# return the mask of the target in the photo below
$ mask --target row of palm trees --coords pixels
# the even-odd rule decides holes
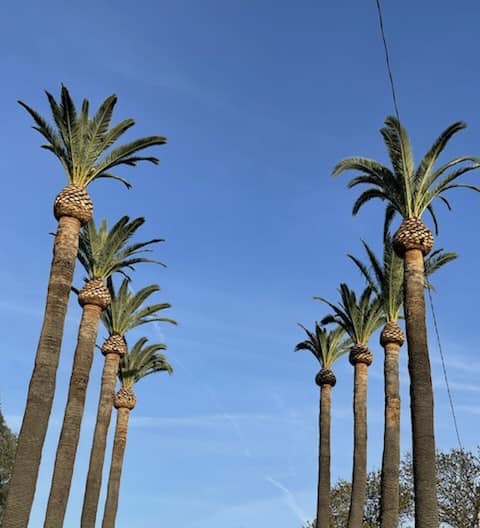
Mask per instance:
[[[424,289],[431,286],[427,277],[448,262],[456,258],[456,254],[438,250],[430,254],[434,240],[432,233],[421,220],[426,211],[430,214],[437,234],[438,225],[433,205],[439,200],[452,209],[444,193],[456,187],[480,191],[478,186],[459,182],[460,176],[480,168],[480,158],[469,156],[457,157],[436,167],[438,159],[452,137],[467,125],[458,121],[445,129],[415,168],[409,137],[397,118],[388,117],[381,132],[391,163],[391,168],[366,157],[354,157],[343,160],[333,169],[334,176],[352,170],[358,172],[348,183],[349,189],[361,185],[366,186],[353,205],[354,216],[370,200],[379,199],[386,204],[383,234],[384,247],[382,259],[378,259],[367,244],[363,242],[368,258],[367,264],[356,257],[349,255],[366,280],[367,286],[359,296],[343,282],[339,287],[340,300],[337,304],[322,297],[315,297],[329,307],[330,311],[312,331],[305,329],[308,338],[296,345],[296,350],[309,349],[322,365],[315,379],[320,388],[320,430],[319,471],[316,528],[328,528],[330,521],[330,454],[331,388],[337,383],[332,368],[335,361],[348,352],[354,371],[354,442],[352,486],[348,528],[361,528],[366,490],[367,407],[368,367],[374,359],[368,345],[371,337],[381,325],[380,343],[384,350],[385,415],[381,494],[381,527],[386,528],[398,527],[399,496],[400,428],[399,351],[406,339],[398,322],[402,314],[405,320],[409,370],[415,505],[415,526],[422,528],[438,528],[439,524],[436,490],[433,392],[427,338]],[[389,231],[395,215],[402,217],[401,225],[392,237]],[[330,330],[323,325],[334,324],[334,329]]]
[[[34,120],[34,127],[48,142],[42,147],[53,152],[65,169],[68,184],[55,198],[54,212],[58,225],[55,237],[44,318],[26,403],[3,521],[4,528],[27,528],[36,486],[42,451],[54,396],[57,370],[69,295],[72,290],[76,293],[82,310],[62,427],[58,443],[44,526],[50,528],[59,528],[63,526],[72,480],[74,465],[85,407],[86,395],[100,321],[109,335],[101,347],[104,358],[97,415],[84,496],[81,520],[82,528],[94,528],[96,522],[108,432],[113,407],[117,408],[117,420],[102,528],[114,528],[117,510],[120,479],[125,447],[129,413],[135,406],[134,384],[151,373],[173,371],[162,351],[167,347],[163,344],[150,344],[145,336],[128,348],[126,336],[131,330],[145,324],[157,322],[176,322],[161,314],[171,306],[164,302],[149,303],[150,297],[160,289],[158,285],[149,285],[135,292],[131,290],[129,273],[140,263],[162,264],[146,255],[161,239],[131,242],[132,238],[144,223],[144,219],[124,216],[110,228],[104,219],[97,228],[93,218],[93,205],[86,189],[91,182],[100,178],[108,178],[120,181],[130,188],[130,182],[110,171],[121,165],[134,166],[142,160],[157,164],[159,160],[152,156],[140,156],[139,152],[149,147],[162,145],[167,141],[162,136],[151,136],[135,140],[118,147],[113,147],[117,141],[135,122],[130,118],[112,126],[111,121],[117,98],[113,95],[106,99],[93,116],[89,116],[89,102],[84,100],[78,112],[66,87],[62,85],[59,101],[46,92],[55,126],[51,125],[26,103],[20,102]],[[72,285],[75,265],[78,259],[86,274],[84,286],[78,291]],[[114,275],[124,276],[121,284],[116,286]],[[122,384],[115,396],[117,376]]]

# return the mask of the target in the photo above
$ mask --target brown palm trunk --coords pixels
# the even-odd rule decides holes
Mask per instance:
[[[75,353],[66,408],[58,446],[44,526],[46,528],[61,528],[63,525],[71,484],[76,453],[80,435],[81,424],[84,412],[86,393],[93,357],[102,307],[92,304],[84,305]]]
[[[384,430],[384,444],[382,461],[380,515],[381,528],[390,528],[398,526],[399,512],[399,484],[400,462],[400,403],[399,380],[399,356],[400,346],[399,341],[382,341],[385,353],[384,366],[385,393]]]
[[[120,356],[118,353],[106,353],[102,376],[100,397],[98,407],[94,436],[91,452],[83,505],[81,520],[81,528],[94,528],[95,526],[99,498],[101,486],[108,430],[110,424],[116,380],[119,366]]]
[[[320,439],[319,448],[319,470],[318,483],[317,506],[316,528],[330,528],[330,440],[331,418],[331,396],[332,386],[326,383],[321,385],[320,392],[320,403],[319,426]]]
[[[27,528],[35,491],[41,459],[42,450],[46,434],[54,396],[57,370],[69,297],[78,249],[80,222],[77,218],[62,215],[59,219],[54,245],[43,324],[39,340],[34,367],[29,386],[25,412],[18,439],[15,462],[6,503],[3,524],[3,528]]]
[[[367,460],[367,395],[368,373],[368,365],[362,362],[355,362],[354,367],[354,402],[353,406],[354,414],[354,448],[352,482],[352,490],[348,522],[348,528],[362,528],[366,490]]]
[[[107,497],[106,500],[102,528],[114,528],[118,506],[120,483],[126,443],[127,438],[128,424],[130,409],[121,407],[117,411],[117,417],[114,441],[108,485]]]
[[[410,379],[413,461],[415,504],[415,525],[419,528],[438,528],[439,524],[437,496],[436,491],[435,450],[434,425],[434,402],[427,339],[424,291],[424,261],[422,252],[418,249],[411,249],[404,252],[404,304],[408,350],[408,364]]]

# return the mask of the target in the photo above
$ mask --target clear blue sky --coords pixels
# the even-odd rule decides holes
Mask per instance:
[[[0,385],[2,408],[13,428],[20,424],[42,316],[55,222],[51,213],[53,198],[66,182],[59,163],[40,147],[41,137],[29,128],[31,121],[15,101],[20,98],[47,115],[44,88],[57,94],[63,81],[77,100],[87,96],[95,106],[113,91],[119,95],[117,119],[133,116],[138,122],[130,137],[159,133],[170,141],[160,152],[162,165],[126,170],[135,187],[129,192],[113,182],[101,181],[91,186],[97,220],[105,216],[112,222],[124,214],[148,217],[142,236],[167,238],[157,254],[169,268],[141,268],[135,278],[137,288],[154,281],[162,285],[160,298],[174,304],[170,314],[180,322],[178,328],[150,328],[147,336],[167,343],[175,375],[150,377],[137,387],[138,405],[133,414],[124,469],[117,528],[170,526],[181,528],[297,528],[314,514],[316,471],[318,391],[312,380],[319,367],[307,353],[294,354],[293,347],[303,336],[296,323],[311,324],[326,313],[312,295],[334,298],[341,280],[360,287],[361,281],[344,254],[361,252],[360,237],[380,248],[381,208],[371,205],[354,220],[349,213],[355,194],[345,188],[346,179],[330,178],[332,166],[344,156],[359,154],[386,160],[378,130],[391,107],[374,1],[210,0],[69,2],[28,0],[3,6],[0,39],[0,86],[3,261],[0,302],[3,348]],[[478,25],[480,6],[476,0],[383,2],[402,117],[418,157],[448,123],[464,118],[470,127],[453,140],[446,156],[480,153],[480,77],[478,73]],[[454,213],[440,212],[441,233],[436,246],[460,252],[462,258],[437,275],[435,301],[464,445],[473,449],[478,441],[480,360],[478,356],[477,275],[480,196],[460,191],[453,196]],[[30,527],[41,527],[71,365],[79,311],[72,300],[58,376],[58,387]],[[350,477],[352,441],[352,369],[345,360],[336,367],[338,382],[333,398],[332,477]],[[66,526],[77,527],[103,360],[96,356]],[[370,371],[369,467],[379,465],[382,437],[382,354],[375,337],[371,343],[376,360]],[[438,447],[447,449],[456,445],[437,349],[433,338],[431,349],[436,397]],[[402,450],[410,449],[406,352],[402,355],[403,405]]]

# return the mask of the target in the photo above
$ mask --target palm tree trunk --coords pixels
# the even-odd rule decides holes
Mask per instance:
[[[63,215],[59,220],[54,245],[43,324],[36,354],[35,363],[28,390],[26,409],[18,439],[15,462],[5,509],[3,528],[27,528],[34,496],[43,446],[47,430],[55,390],[56,376],[69,297],[77,255],[80,226],[79,219]]]
[[[102,524],[102,528],[114,528],[118,505],[120,483],[126,443],[130,410],[122,407],[117,410],[117,419],[116,426],[108,484],[108,488],[103,520]]]
[[[57,450],[55,463],[44,526],[46,528],[61,528],[63,524],[70,490],[76,453],[80,435],[81,424],[84,412],[87,385],[89,378],[102,308],[93,304],[86,304],[83,308],[83,312],[78,334],[77,345],[75,352],[67,403],[61,432]]]
[[[367,458],[367,400],[368,366],[362,362],[356,362],[354,366],[354,448],[352,482],[352,491],[348,522],[348,528],[362,528],[366,490]]]
[[[422,252],[416,248],[405,251],[404,260],[404,304],[408,350],[408,364],[410,379],[413,461],[415,504],[415,525],[419,528],[438,528],[439,523],[436,487],[434,420],[434,402],[427,339],[424,292],[424,261]]]
[[[119,366],[120,356],[114,353],[105,354],[105,359],[101,384],[101,390],[98,408],[93,442],[91,451],[86,485],[81,520],[81,528],[94,528],[95,526],[99,497],[100,493],[108,430],[110,424],[116,380]]]
[[[399,380],[399,354],[400,346],[397,342],[384,343],[385,354],[384,367],[385,391],[385,406],[384,445],[382,461],[381,488],[381,511],[380,516],[381,528],[390,528],[398,526],[399,512],[399,484],[400,462],[400,403]]]
[[[330,440],[331,418],[331,394],[332,386],[329,384],[322,384],[320,391],[320,403],[319,426],[320,439],[319,446],[319,471],[317,501],[317,507],[316,528],[330,528]]]

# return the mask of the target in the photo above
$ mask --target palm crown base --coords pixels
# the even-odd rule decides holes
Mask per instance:
[[[373,355],[369,349],[366,345],[357,344],[350,348],[349,358],[349,362],[354,366],[357,364],[362,363],[368,366],[372,365],[373,359]]]
[[[405,341],[405,337],[403,332],[401,328],[396,321],[388,321],[384,327],[380,335],[380,346],[384,347],[389,344],[392,343],[396,344],[401,347]]]
[[[336,384],[336,377],[334,373],[331,369],[326,368],[322,368],[317,374],[315,378],[315,381],[318,386],[329,385],[333,388]]]
[[[101,349],[104,356],[111,354],[116,354],[120,356],[120,357],[127,353],[127,347],[126,342],[123,336],[117,335],[110,335],[105,341]]]
[[[114,400],[114,406],[117,410],[122,408],[130,410],[134,409],[136,405],[136,398],[133,389],[130,387],[122,387],[116,394]]]
[[[69,184],[61,190],[54,200],[54,215],[57,221],[62,217],[66,216],[78,219],[82,225],[83,225],[90,221],[93,215],[93,203],[86,189],[83,187],[73,184]]]
[[[413,250],[420,250],[425,257],[432,249],[434,244],[434,238],[432,233],[419,218],[410,217],[412,218],[404,218],[399,228],[395,234],[393,240],[393,246],[395,251],[399,257],[403,257],[406,251]]]
[[[102,280],[98,279],[93,279],[88,281],[80,291],[78,295],[78,300],[81,307],[85,306],[86,304],[90,304],[98,306],[103,310],[109,306],[111,302],[111,296],[108,289]]]

